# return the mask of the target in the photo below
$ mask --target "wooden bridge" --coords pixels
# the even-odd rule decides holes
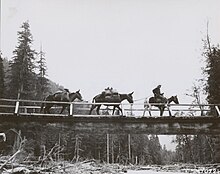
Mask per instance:
[[[219,105],[210,104],[204,105],[181,104],[175,105],[170,104],[168,108],[171,112],[173,116],[169,116],[168,111],[164,111],[164,116],[160,117],[159,112],[156,108],[152,109],[151,110],[153,116],[147,115],[143,116],[143,103],[135,103],[132,105],[125,103],[120,104],[123,110],[123,115],[108,115],[112,112],[110,108],[102,108],[102,115],[88,115],[90,107],[94,103],[84,102],[80,102],[64,103],[70,105],[70,114],[66,113],[62,114],[57,114],[57,110],[62,109],[59,107],[53,107],[51,112],[54,114],[46,114],[40,113],[40,107],[41,101],[19,100],[0,99],[0,128],[7,124],[15,126],[24,126],[24,125],[36,122],[42,124],[54,124],[63,128],[70,129],[75,132],[84,133],[92,133],[101,134],[105,133],[142,134],[164,134],[168,135],[175,134],[220,134],[220,118]],[[209,115],[210,111],[210,108],[216,109],[217,116]]]

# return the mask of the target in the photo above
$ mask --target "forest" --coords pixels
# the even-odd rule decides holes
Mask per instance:
[[[58,124],[50,124],[42,125],[38,123],[32,123],[18,129],[11,129],[11,125],[4,124],[0,124],[0,132],[7,132],[7,142],[0,141],[0,156],[14,155],[19,149],[19,154],[15,157],[19,161],[38,161],[41,165],[48,161],[65,160],[74,162],[94,159],[102,163],[107,162],[106,149],[106,135],[78,134],[64,128]],[[175,151],[166,150],[166,146],[162,147],[159,140],[158,135],[136,135],[134,134],[128,135],[109,134],[110,151],[109,162],[123,164],[138,164],[142,165],[153,164],[161,165],[162,164],[185,163],[203,164],[220,162],[220,135],[177,135],[173,142],[177,144]],[[21,26],[20,31],[17,31],[18,43],[13,52],[13,56],[9,59],[5,58],[3,53],[1,53],[0,62],[0,98],[41,100],[46,96],[63,87],[50,80],[47,75],[46,54],[42,49],[38,51],[32,48],[33,38],[31,31],[29,22],[24,22]],[[195,98],[194,102],[200,104],[200,93],[206,94],[207,103],[220,103],[220,52],[219,45],[215,46],[211,45],[209,36],[207,32],[207,38],[203,39],[204,47],[202,58],[206,61],[206,65],[203,69],[203,74],[204,78],[200,79],[201,85],[192,87],[192,94],[187,94]],[[213,110],[213,115],[216,115],[215,110]]]

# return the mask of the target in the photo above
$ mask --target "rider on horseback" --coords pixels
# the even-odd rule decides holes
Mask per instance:
[[[161,85],[158,85],[157,87],[152,90],[152,91],[154,95],[155,99],[163,100],[164,98],[163,94],[165,93],[161,93],[160,89],[161,87]]]

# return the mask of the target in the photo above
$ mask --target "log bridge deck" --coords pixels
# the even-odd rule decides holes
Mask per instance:
[[[220,134],[220,117],[203,116],[199,117],[198,116],[194,117],[174,117],[170,116],[156,117],[132,117],[101,115],[103,116],[91,115],[77,115],[71,116],[63,115],[27,114],[21,114],[17,115],[7,113],[9,114],[0,114],[0,123],[11,123],[15,124],[30,123],[35,122],[43,124],[55,124],[58,126],[62,125],[62,127],[69,128],[75,132],[84,133],[105,133],[140,134],[162,134],[166,135],[183,134],[188,134],[192,135],[199,134]]]
[[[154,116],[143,116],[143,104],[134,103],[132,107],[128,104],[121,104],[123,111],[123,116],[113,115],[88,115],[88,111],[93,103],[83,103],[77,102],[65,103],[70,105],[70,115],[52,114],[43,114],[39,112],[41,101],[18,100],[4,99],[0,99],[0,127],[4,127],[4,125],[14,125],[23,126],[31,123],[48,124],[53,124],[60,127],[73,130],[74,132],[85,133],[108,133],[142,134],[162,134],[166,135],[183,134],[211,134],[220,135],[220,113],[219,109],[220,105],[209,104],[205,105],[197,105],[187,104],[169,105],[168,111],[171,111],[173,116],[166,116],[168,112],[164,112],[164,116],[159,117],[158,109],[151,110]],[[217,115],[214,116],[210,115],[210,108],[216,109]],[[54,109],[60,109],[59,107]],[[5,112],[1,111],[5,109]]]

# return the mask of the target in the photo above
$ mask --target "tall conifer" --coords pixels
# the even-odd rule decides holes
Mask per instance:
[[[47,69],[45,56],[45,52],[43,52],[42,47],[41,45],[40,52],[38,54],[38,60],[37,62],[38,66],[37,83],[36,99],[40,100],[44,98],[47,94],[49,90],[49,82],[47,78],[46,79],[47,73]]]
[[[35,69],[35,63],[34,65],[36,51],[31,48],[31,47],[33,40],[33,39],[32,35],[30,31],[30,27],[28,21],[27,21],[23,23],[21,27],[21,31],[18,31],[18,46],[16,46],[16,48],[13,52],[14,55],[10,64],[11,71],[10,80],[9,91],[11,95],[12,98],[16,98],[20,96],[23,99],[33,99],[35,95],[36,81],[36,76],[34,71]]]
[[[0,53],[0,98],[3,98],[4,96],[5,87],[4,78],[4,71],[3,60],[1,55],[1,51]]]

